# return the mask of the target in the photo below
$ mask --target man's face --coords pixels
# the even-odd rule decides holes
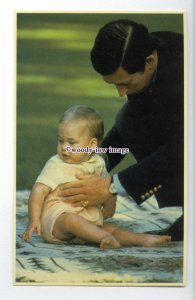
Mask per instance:
[[[119,67],[116,71],[116,72],[110,75],[103,76],[104,81],[108,83],[109,84],[114,84],[116,87],[118,91],[120,97],[122,97],[126,95],[131,95],[138,92],[138,93],[143,91],[146,87],[150,85],[151,80],[153,73],[152,69],[146,64],[145,70],[142,72],[138,72],[131,74],[127,73],[122,67]]]

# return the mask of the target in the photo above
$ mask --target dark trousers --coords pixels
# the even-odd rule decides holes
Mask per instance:
[[[172,237],[172,241],[183,241],[184,237],[184,221],[183,214],[176,222],[172,224],[170,228],[165,231],[160,233],[162,235],[166,234],[171,236]]]

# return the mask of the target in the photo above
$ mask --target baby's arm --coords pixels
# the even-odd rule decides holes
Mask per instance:
[[[102,212],[104,220],[108,218],[110,218],[114,215],[116,208],[116,202],[117,198],[116,195],[113,195],[113,197],[104,202],[102,206]]]
[[[41,229],[40,220],[43,204],[45,199],[49,193],[51,189],[47,186],[38,182],[34,184],[34,185],[31,192],[28,203],[29,219],[29,223],[27,228],[24,234],[23,235],[23,239],[27,241],[31,239],[33,232],[36,231],[40,236],[41,232]]]
[[[115,214],[116,206],[116,202],[117,198],[115,194],[113,194],[113,196],[103,203],[102,208],[102,212],[104,220],[108,218],[110,218]],[[104,162],[103,167],[102,176],[105,177],[110,176],[110,175],[107,170]],[[105,160],[106,156],[103,156],[104,160]]]

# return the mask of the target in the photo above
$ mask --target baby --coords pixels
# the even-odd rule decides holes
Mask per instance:
[[[135,233],[118,227],[118,226],[104,222],[101,206],[88,206],[88,202],[84,201],[82,207],[74,207],[73,204],[63,201],[62,198],[55,196],[55,192],[50,194],[59,184],[77,180],[76,174],[80,173],[92,175],[104,176],[108,176],[105,166],[103,158],[99,155],[95,153],[95,149],[100,145],[104,132],[104,127],[102,119],[98,112],[86,106],[73,106],[64,113],[60,119],[58,129],[58,137],[57,154],[50,158],[46,164],[33,187],[29,200],[29,224],[23,236],[23,240],[29,241],[34,231],[38,232],[46,242],[53,243],[63,243],[63,242],[77,239],[86,242],[99,244],[102,249],[113,248],[118,248],[121,246],[142,246],[149,247],[165,245],[171,240],[171,237],[165,236]]]

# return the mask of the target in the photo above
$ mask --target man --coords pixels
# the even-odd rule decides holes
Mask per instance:
[[[101,28],[95,40],[94,46],[91,52],[91,60],[94,68],[108,84],[114,84],[121,98],[127,95],[128,100],[117,115],[115,124],[102,143],[102,147],[128,148],[135,157],[137,162],[112,177],[105,178],[78,176],[80,181],[62,186],[55,192],[64,196],[75,205],[91,205],[103,203],[117,193],[123,195],[128,194],[136,201],[138,205],[147,200],[151,195],[155,195],[159,207],[170,206],[183,206],[184,196],[184,168],[183,163],[184,151],[184,96],[183,35],[171,32],[158,32],[148,33],[147,27],[128,20],[117,20],[107,24]],[[183,217],[169,230],[177,241],[183,238]],[[123,159],[124,155],[108,153],[107,171],[112,169]]]

